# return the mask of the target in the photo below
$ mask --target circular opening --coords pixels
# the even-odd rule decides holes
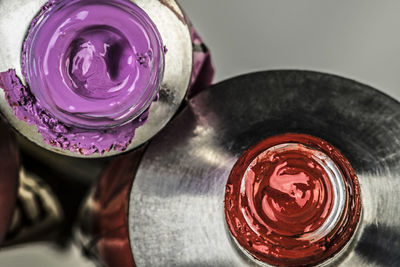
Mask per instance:
[[[65,0],[55,2],[33,23],[24,46],[23,61],[24,74],[33,94],[40,103],[44,107],[58,119],[67,124],[89,129],[110,127],[124,124],[138,117],[149,107],[159,90],[163,74],[164,62],[164,56],[161,38],[155,26],[147,14],[131,1],[117,0],[107,1],[79,0],[69,1]]]
[[[279,266],[288,266],[314,264],[322,262],[337,253],[352,237],[359,220],[361,209],[359,186],[354,172],[349,163],[338,150],[323,140],[308,135],[292,134],[288,134],[268,138],[242,154],[232,170],[227,183],[225,198],[225,212],[227,224],[234,239],[244,251],[261,262]]]

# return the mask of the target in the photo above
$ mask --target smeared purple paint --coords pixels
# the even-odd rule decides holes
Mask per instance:
[[[130,1],[122,0],[103,1],[83,0],[56,0],[46,4],[37,18],[33,19],[24,47],[22,58],[22,71],[28,86],[24,86],[13,69],[0,74],[0,87],[5,89],[7,99],[17,117],[37,126],[45,141],[51,145],[85,154],[102,153],[113,148],[122,151],[129,145],[138,127],[144,124],[148,116],[150,103],[156,98],[162,78],[164,62],[164,48],[158,31],[146,13]]]
[[[89,130],[73,126],[69,126],[57,119],[44,108],[40,104],[30,91],[28,87],[23,85],[13,69],[0,74],[0,87],[4,88],[7,102],[9,103],[18,119],[23,120],[31,124],[36,125],[44,140],[50,145],[75,152],[85,155],[89,155],[97,152],[101,154],[112,149],[123,151],[127,148],[135,134],[135,130],[146,122],[149,112],[147,108],[138,118],[124,125],[101,130]]]
[[[157,31],[151,21],[141,9],[129,1],[119,0],[50,0],[33,21],[22,53],[22,71],[28,86],[24,85],[13,69],[0,73],[0,88],[4,89],[7,100],[18,118],[36,126],[44,141],[53,146],[86,155],[97,153],[101,154],[112,149],[123,151],[128,147],[135,134],[135,130],[146,122],[149,112],[148,105],[158,97],[148,98],[141,111],[136,105],[137,117],[131,112],[120,120],[116,114],[104,114],[104,107],[98,103],[119,97],[130,102],[132,94],[127,90],[107,91],[127,79],[132,81],[133,64],[126,64],[132,55],[136,61],[135,67],[145,80],[151,68],[163,60],[163,54],[167,53],[167,47],[163,46]],[[212,83],[214,72],[209,52],[194,29],[190,27],[191,36],[195,46],[205,49],[195,50],[191,82],[187,97],[192,96]],[[65,40],[54,47],[60,51],[52,51],[52,56],[48,58],[48,63],[55,64],[56,68],[48,69],[49,75],[37,74],[37,67],[44,67],[44,50],[49,49],[49,44],[41,40],[42,47],[35,47],[32,43],[41,29],[47,28],[47,38],[55,36],[55,41]],[[142,34],[148,34],[142,24],[144,19],[157,36],[159,44],[155,49],[137,49],[137,38],[123,33],[131,27],[142,27]],[[107,6],[114,5],[127,7],[136,15],[142,18],[139,22],[133,18],[126,23],[111,27],[120,22],[120,16],[110,21],[103,18],[113,16],[110,12],[101,15],[95,5]],[[54,30],[69,19],[73,19],[77,23],[75,26],[68,22],[68,30],[55,34]],[[122,48],[117,60],[106,53],[112,45]],[[76,110],[88,112],[89,108],[101,115],[97,118],[92,116],[86,117]],[[70,12],[63,8],[60,14],[59,6],[64,5],[80,7]],[[78,97],[79,107],[69,98],[63,97],[66,92],[69,97]],[[134,89],[136,96],[143,92],[144,88],[139,88],[136,82]],[[52,23],[43,28],[39,27],[51,16]],[[43,88],[31,83],[32,78],[38,83],[47,83]],[[85,11],[99,18],[85,23],[90,17]],[[155,50],[161,50],[159,62],[155,57]],[[162,72],[157,72],[153,77],[162,79]],[[30,69],[29,65],[33,60],[36,69]],[[54,93],[59,95],[55,102],[52,98]],[[91,100],[89,107],[81,103]],[[60,87],[60,81],[67,84]],[[49,77],[50,71],[55,76]],[[102,43],[108,47],[106,50]],[[54,105],[60,103],[60,107]],[[71,110],[70,106],[76,108]]]

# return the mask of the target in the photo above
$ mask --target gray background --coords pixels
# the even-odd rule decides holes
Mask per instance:
[[[276,69],[301,69],[314,70],[341,75],[370,85],[400,100],[400,40],[399,36],[400,22],[400,1],[332,0],[328,1],[312,0],[281,0],[277,1],[257,0],[244,1],[234,0],[181,0],[180,2],[212,51],[217,73],[216,82],[240,74],[259,70]],[[46,244],[38,244],[27,248],[15,248],[3,250],[0,256],[0,266],[28,266],[32,267],[41,266],[81,266],[94,266],[80,257],[80,253],[75,247],[62,252]]]

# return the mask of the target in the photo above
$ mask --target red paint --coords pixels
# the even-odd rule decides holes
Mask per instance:
[[[268,138],[242,154],[232,170],[227,183],[225,198],[225,213],[228,226],[233,236],[239,244],[243,248],[258,260],[277,266],[292,266],[316,264],[323,261],[337,253],[351,238],[358,223],[361,210],[360,194],[358,181],[349,163],[338,150],[323,140],[311,136],[298,134],[286,134]],[[342,175],[346,190],[347,201],[339,221],[335,227],[324,236],[312,241],[306,239],[304,234],[312,233],[320,227],[325,222],[331,211],[335,201],[332,184],[327,173],[321,164],[313,155],[321,152],[328,157],[336,164]],[[282,145],[289,143],[289,147]]]
[[[268,237],[278,243],[281,236],[292,236],[301,235],[306,232],[312,232],[321,226],[331,210],[334,199],[331,183],[327,174],[324,170],[312,157],[313,150],[303,147],[303,149],[283,151],[279,153],[272,151],[260,154],[253,162],[253,166],[248,168],[244,175],[245,185],[246,189],[245,195],[240,198],[241,204],[244,208],[246,217],[248,218],[252,217],[255,219],[251,223],[253,229],[264,229],[272,232]]]

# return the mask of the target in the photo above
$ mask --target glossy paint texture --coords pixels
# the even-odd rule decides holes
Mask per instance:
[[[232,235],[242,248],[260,261],[279,266],[313,264],[321,262],[338,252],[350,239],[358,222],[361,207],[359,203],[360,199],[358,182],[354,172],[348,162],[337,149],[320,139],[311,136],[299,134],[287,134],[268,138],[243,153],[233,168],[227,183],[225,199],[225,213],[227,222]],[[351,191],[345,188],[349,185],[348,179],[352,185]],[[357,206],[347,204],[351,202],[356,202]]]
[[[146,121],[149,106],[156,98],[163,75],[164,59],[164,47],[158,32],[151,20],[144,11],[130,1],[119,0],[107,1],[77,0],[72,1],[61,0],[50,2],[44,6],[38,17],[33,20],[25,42],[22,57],[22,71],[28,85],[24,86],[12,70],[1,74],[1,87],[5,89],[8,102],[12,106],[17,117],[36,125],[46,141],[52,145],[86,154],[108,151],[113,148],[123,150],[128,146],[134,135],[135,129]]]
[[[280,151],[269,150],[257,156],[250,164],[244,174],[241,190],[245,197],[241,199],[243,205],[247,205],[246,216],[252,217],[256,217],[254,223],[259,225],[252,225],[253,229],[260,228],[264,225],[271,233],[273,232],[281,236],[300,236],[308,232],[312,232],[319,228],[326,219],[332,209],[333,203],[335,201],[331,183],[328,174],[313,157],[313,150],[306,148],[299,144],[294,144],[295,148],[287,149]]]
[[[128,121],[139,114],[151,103],[158,90],[163,63],[163,54],[161,40],[149,17],[138,7],[129,1],[121,0],[106,1],[76,0],[74,1],[59,1],[52,5],[32,27],[25,44],[24,59],[24,72],[33,94],[37,97],[44,107],[53,113],[64,122],[88,128],[96,126],[110,126]]]

